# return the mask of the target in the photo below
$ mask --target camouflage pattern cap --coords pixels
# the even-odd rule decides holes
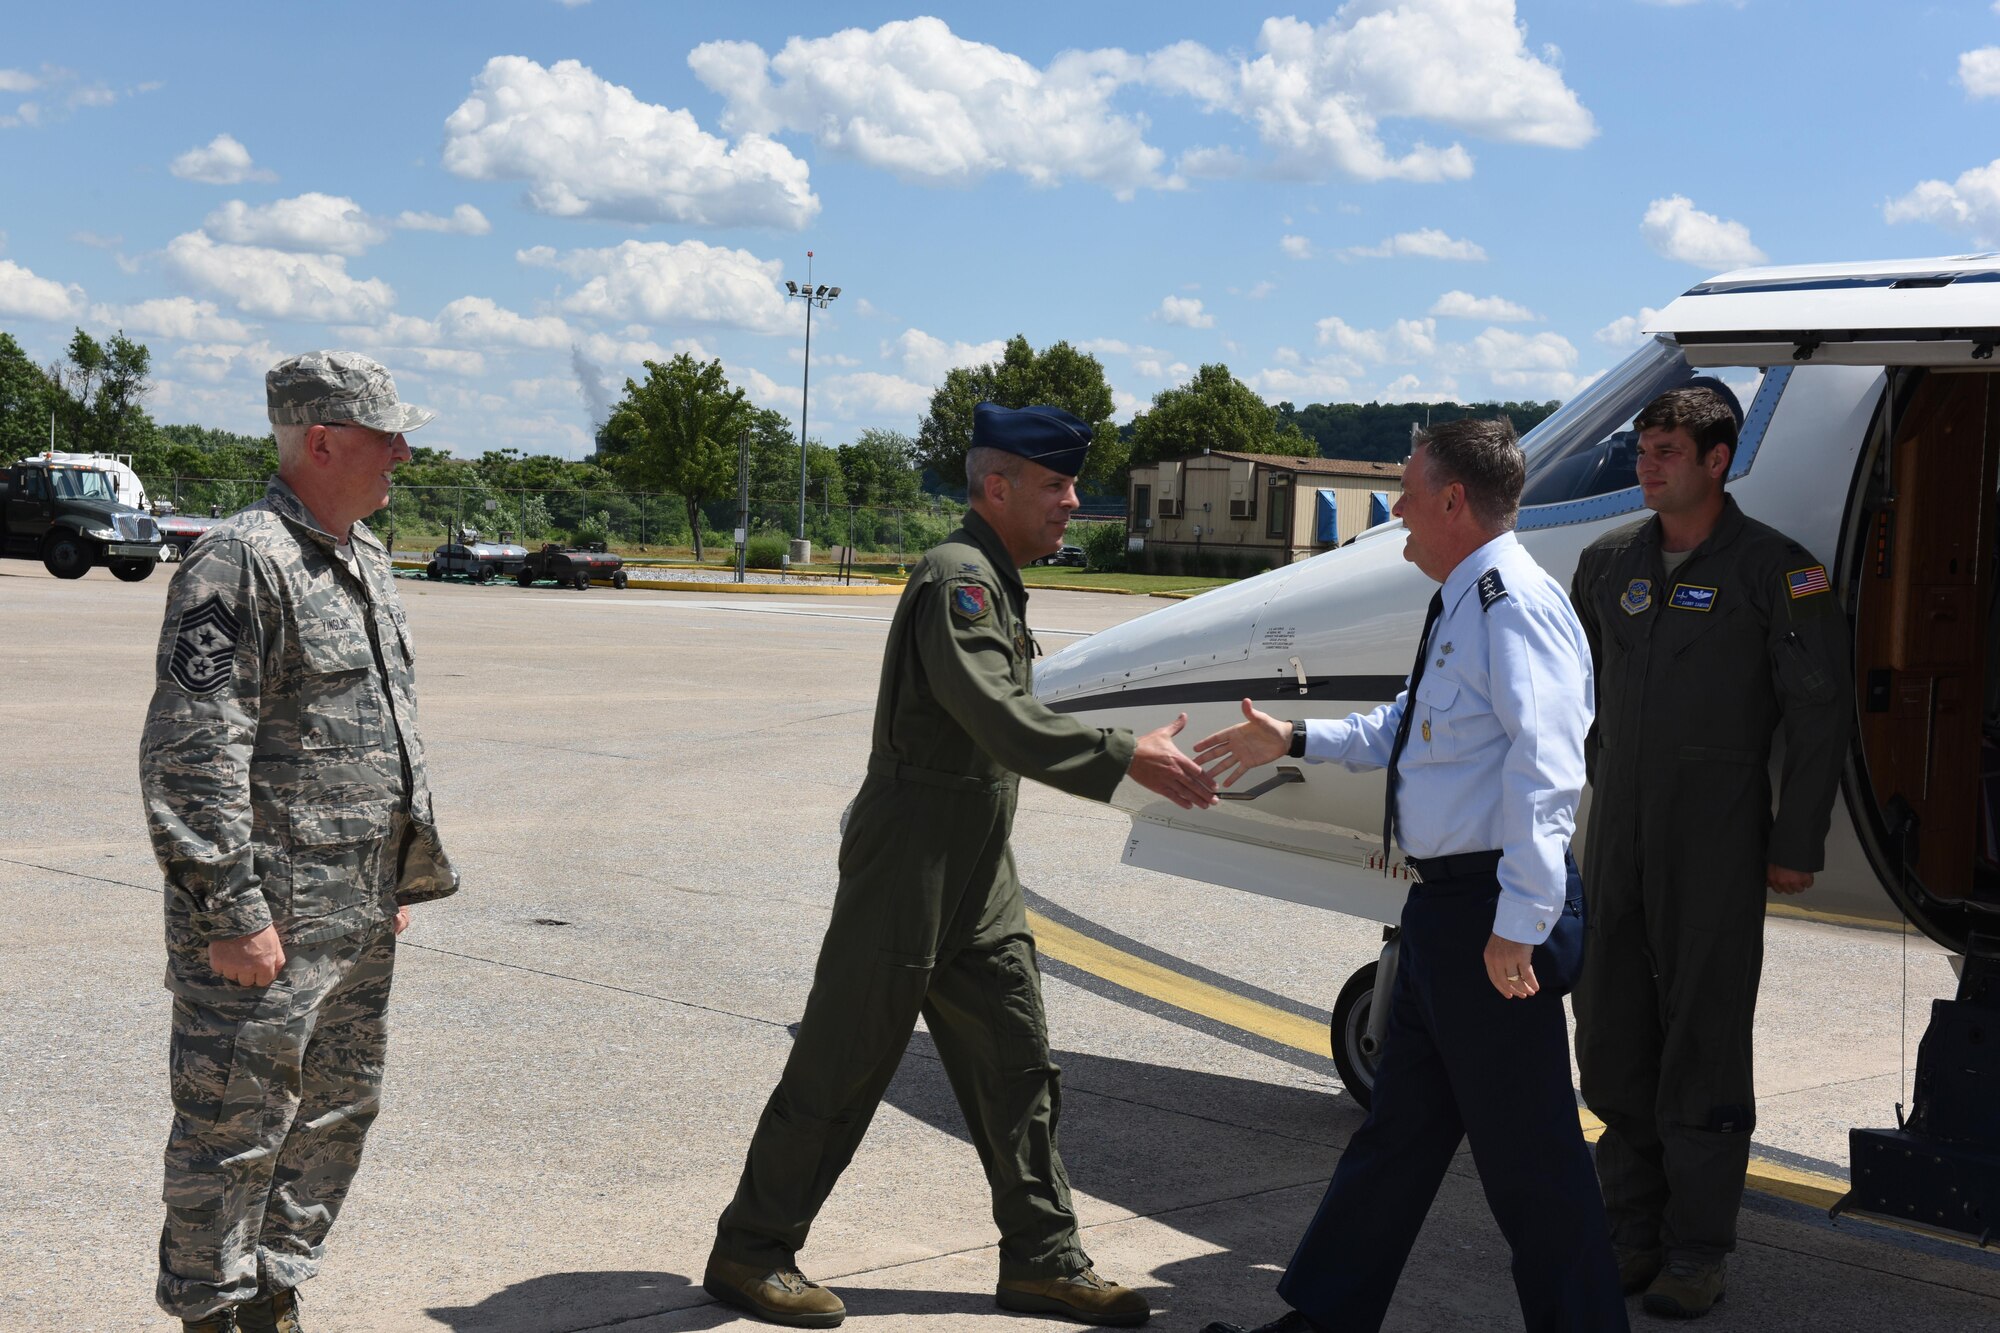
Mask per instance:
[[[274,425],[304,425],[353,422],[381,431],[405,433],[434,420],[435,412],[400,401],[393,378],[385,367],[368,356],[346,351],[317,351],[286,359],[269,370],[266,376],[268,417]]]

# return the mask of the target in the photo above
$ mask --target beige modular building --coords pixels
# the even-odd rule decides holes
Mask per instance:
[[[1205,450],[1202,454],[1131,469],[1127,532],[1134,551],[1174,548],[1267,553],[1273,566],[1302,559],[1345,542],[1369,526],[1385,520],[1400,493],[1402,464]]]

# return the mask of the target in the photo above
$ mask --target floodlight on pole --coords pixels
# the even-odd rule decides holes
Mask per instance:
[[[802,299],[806,305],[805,360],[799,433],[800,447],[800,477],[797,539],[803,542],[806,534],[806,496],[808,481],[808,465],[807,428],[809,401],[812,312],[815,307],[824,310],[830,302],[840,295],[841,288],[819,285],[816,290],[811,274],[814,252],[809,250],[807,256],[809,263],[809,280],[801,287],[793,281],[787,281],[788,296]]]

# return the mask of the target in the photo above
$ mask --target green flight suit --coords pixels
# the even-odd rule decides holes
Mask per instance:
[[[1615,1242],[1712,1258],[1732,1249],[1755,1117],[1751,1032],[1762,963],[1766,864],[1817,872],[1853,716],[1847,623],[1814,555],[1726,501],[1715,530],[1669,578],[1654,517],[1596,540],[1580,557],[1571,596],[1592,647],[1599,703],[1587,753],[1593,791],[1584,874],[1589,925],[1583,973],[1572,997],[1583,1099],[1606,1126],[1596,1157]],[[1782,734],[1784,755],[1774,816],[1771,785],[1771,744]]]
[[[1009,846],[1020,774],[1090,799],[1108,800],[1129,767],[1136,743],[1129,730],[1092,728],[1046,709],[1030,690],[1034,644],[1025,620],[1026,589],[992,526],[975,513],[917,564],[900,599],[885,649],[867,776],[850,810],[839,854],[840,880],[804,1014],[784,1070],[754,1133],[736,1195],[720,1219],[715,1254],[729,1261],[776,1268],[790,1265],[836,1180],[850,1162],[922,1013],[990,1183],[1004,1278],[1054,1278],[1086,1268],[1057,1143],[1059,1072],[1050,1057],[1034,947]]]

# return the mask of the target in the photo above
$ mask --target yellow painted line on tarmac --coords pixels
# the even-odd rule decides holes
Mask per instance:
[[[1186,976],[1103,943],[1030,910],[1027,916],[1041,953],[1125,989],[1283,1045],[1323,1057],[1330,1056],[1330,1034],[1325,1025]]]
[[[1322,1024],[1186,976],[1108,945],[1031,910],[1027,916],[1040,953],[1122,988],[1265,1039],[1323,1057],[1330,1054],[1330,1032]],[[1848,1192],[1844,1180],[1753,1156],[1745,1182],[1751,1190],[1827,1210]],[[1578,1108],[1585,1141],[1595,1144],[1604,1131],[1604,1123],[1587,1109]]]
[[[1904,928],[1901,922],[1884,920],[1851,914],[1823,911],[1784,902],[1768,902],[1766,908],[1767,915],[1824,924],[1889,932],[1897,932]]]

